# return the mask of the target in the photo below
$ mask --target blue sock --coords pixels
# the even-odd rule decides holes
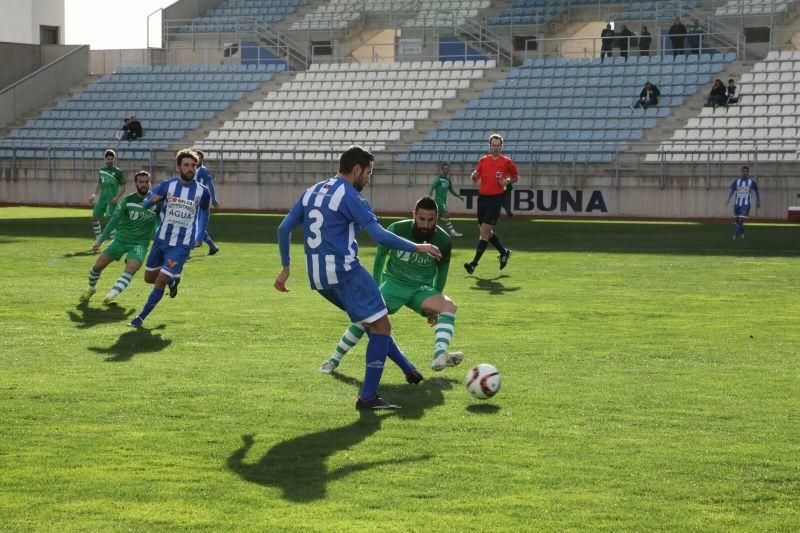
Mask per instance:
[[[210,236],[210,235],[206,230],[203,241],[208,245],[210,249],[212,249],[217,248],[215,244]]]
[[[394,363],[398,365],[405,375],[415,369],[414,365],[406,358],[397,345],[392,336],[389,336],[390,340],[388,356]]]
[[[360,397],[365,400],[371,399],[376,395],[391,342],[392,338],[388,335],[372,333],[370,336],[366,351],[366,361],[365,376],[360,393]]]
[[[155,307],[164,295],[164,289],[160,289],[156,287],[154,287],[147,300],[142,310],[137,316],[143,321]]]

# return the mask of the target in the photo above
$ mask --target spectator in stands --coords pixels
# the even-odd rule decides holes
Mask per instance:
[[[638,100],[632,105],[632,108],[643,108],[644,111],[649,107],[657,106],[660,95],[660,92],[657,86],[648,81],[644,86],[640,93]]]
[[[738,103],[739,98],[738,91],[733,79],[729,79],[728,84],[726,88],[726,95],[727,99],[726,101],[726,105],[734,104]]]
[[[601,63],[605,58],[606,56],[613,57],[613,47],[615,35],[610,23],[602,30],[601,35]]]
[[[701,39],[704,32],[703,28],[700,25],[699,21],[695,19],[692,25],[688,31],[688,36],[689,54],[699,55],[701,52]]]
[[[669,29],[668,33],[671,43],[673,51],[673,57],[675,57],[679,54],[684,54],[684,42],[686,37],[687,31],[686,27],[684,26],[679,17],[676,17],[674,23]]]
[[[646,26],[642,26],[642,27],[638,41],[638,45],[639,51],[640,56],[650,56],[650,49],[652,38]]]
[[[707,99],[706,106],[716,108],[716,107],[725,105],[727,98],[726,87],[720,79],[716,79],[714,83]]]
[[[129,129],[129,124],[130,118],[125,118],[122,128],[116,132],[115,137],[118,140],[123,139],[127,140]]]
[[[131,115],[130,119],[128,123],[128,134],[125,140],[135,140],[141,138],[143,135],[142,124],[138,121],[134,115]]]
[[[631,43],[631,39],[635,34],[629,30],[626,25],[622,25],[621,31],[617,35],[617,45],[620,50],[620,55],[625,58],[626,62],[628,57],[628,51]]]

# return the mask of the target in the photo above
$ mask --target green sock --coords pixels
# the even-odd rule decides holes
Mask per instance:
[[[95,271],[92,267],[89,272],[88,281],[88,290],[95,290],[96,285],[102,273]]]
[[[445,219],[442,219],[441,221],[445,228],[449,232],[455,232],[454,228],[449,218]]]
[[[353,323],[348,328],[343,335],[329,360],[339,363],[344,356],[356,345],[363,336],[366,330],[360,325]]]
[[[107,298],[114,298],[126,289],[130,283],[134,274],[130,273],[126,271],[118,278],[112,287],[107,296]]]
[[[439,318],[435,326],[434,358],[446,352],[451,342],[454,331],[455,314],[444,312],[439,314]]]

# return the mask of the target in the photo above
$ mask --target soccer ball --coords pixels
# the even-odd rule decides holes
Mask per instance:
[[[488,364],[478,364],[468,371],[465,381],[468,392],[474,397],[482,400],[490,398],[496,395],[500,388],[501,382],[501,375],[497,369],[492,365]]]

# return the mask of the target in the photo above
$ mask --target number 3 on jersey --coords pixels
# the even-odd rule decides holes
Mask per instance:
[[[318,247],[322,242],[321,227],[324,221],[322,212],[317,209],[314,209],[308,212],[308,216],[312,221],[308,228],[309,232],[313,235],[308,237],[306,241],[308,246],[313,249]]]

